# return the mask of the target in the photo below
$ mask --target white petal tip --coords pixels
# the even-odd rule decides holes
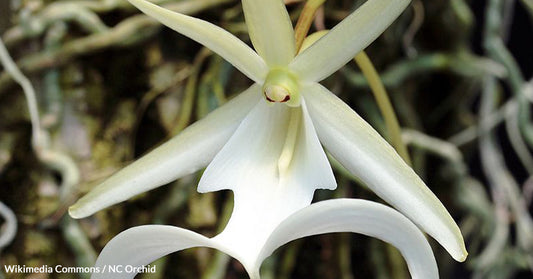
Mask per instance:
[[[84,218],[89,216],[91,214],[86,214],[80,207],[78,203],[76,203],[68,208],[68,212],[71,217],[75,219],[79,219]]]
[[[463,262],[467,259],[468,255],[468,252],[465,250],[463,250],[461,254],[453,256],[454,259],[459,262]]]

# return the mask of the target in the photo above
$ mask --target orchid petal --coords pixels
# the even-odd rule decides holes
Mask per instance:
[[[410,0],[368,0],[359,8],[337,25],[327,34],[307,49],[296,56],[289,66],[291,70],[297,74],[303,79],[310,81],[319,81],[327,77],[336,71],[352,59],[359,52],[365,48],[373,41],[397,18],[410,2]]]
[[[0,217],[4,220],[5,228],[0,231],[0,251],[12,242],[16,235],[18,225],[16,216],[12,210],[0,201]],[[0,225],[0,229],[3,227]]]
[[[227,31],[211,23],[192,17],[185,15],[160,7],[145,0],[127,0],[146,14],[154,18],[163,24],[176,31],[198,42],[220,55],[244,74],[256,82],[263,82],[268,70],[263,60],[249,46]]]
[[[335,189],[336,185],[335,179],[329,163],[316,134],[313,123],[309,116],[305,102],[298,108],[291,108],[283,104],[271,104],[261,99],[244,119],[231,138],[208,166],[199,183],[198,191],[202,193],[228,189],[238,191],[242,188],[248,189],[260,181],[265,181],[270,188],[281,183],[288,182],[292,179],[300,180],[297,184],[303,184],[312,189]],[[294,132],[293,153],[286,170],[280,170],[280,159],[289,139],[291,131]],[[289,127],[294,117],[300,117],[299,124]]]
[[[282,0],[243,0],[242,3],[247,26],[251,40],[258,54],[263,57],[269,67],[282,66],[286,66],[294,58],[295,52],[295,39],[294,32],[289,15]]]
[[[244,265],[251,266],[250,259],[254,259],[271,231],[286,217],[311,203],[314,191],[318,188],[334,189],[336,185],[334,176],[326,156],[318,140],[303,100],[301,108],[291,108],[283,104],[268,104],[262,99],[242,122],[233,136],[216,156],[203,174],[198,187],[199,192],[215,191],[225,189],[233,190],[235,203],[233,214],[223,233],[215,238],[229,245],[233,245],[242,255]],[[294,147],[293,154],[286,155],[287,145]]]
[[[310,115],[315,125],[319,138],[329,152],[348,170],[360,179],[379,196],[403,213],[439,242],[457,261],[463,261],[467,254],[461,233],[457,225],[440,201],[416,174],[400,157],[396,152],[375,130],[347,105],[321,85],[316,83],[308,85],[302,89],[305,93]]]
[[[98,258],[95,266],[99,271],[92,274],[92,279],[133,279],[138,272],[127,272],[125,266],[137,267],[141,267],[149,264],[159,258],[174,252],[194,247],[208,247],[220,250],[225,252],[225,247],[221,246],[212,240],[194,232],[173,226],[159,225],[148,225],[131,228],[125,231],[113,238],[104,248]],[[114,272],[108,267],[119,267],[123,268],[122,272]]]
[[[114,204],[124,201],[133,196],[168,183],[178,178],[196,171],[208,164],[231,136],[241,121],[253,106],[261,97],[259,85],[254,85],[225,105],[216,110],[205,118],[193,124],[175,137],[118,172],[103,182],[81,199],[69,209],[70,215],[75,218],[82,218],[90,215],[97,211]]]
[[[313,235],[336,232],[354,232],[378,238],[395,246],[401,252],[405,259],[412,277],[416,279],[425,279],[438,278],[438,269],[430,246],[423,234],[411,221],[395,210],[381,204],[365,200],[343,199],[322,201],[311,205],[292,215],[281,223],[271,235],[258,258],[258,262],[262,262],[267,257],[277,248],[293,240]]]

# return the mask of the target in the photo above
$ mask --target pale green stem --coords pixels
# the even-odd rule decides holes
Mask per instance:
[[[505,224],[505,230],[508,231],[507,223],[515,219],[517,240],[519,246],[524,252],[529,263],[533,268],[533,258],[531,254],[533,250],[533,220],[527,209],[526,202],[519,189],[519,186],[512,176],[507,167],[500,147],[494,139],[493,131],[487,129],[483,122],[484,117],[494,109],[497,97],[496,82],[495,78],[488,78],[484,90],[481,101],[480,117],[481,121],[480,125],[481,131],[480,143],[481,159],[483,169],[488,179],[496,208],[496,216],[499,221],[494,236],[481,256],[480,264],[483,268],[492,265],[494,261],[502,260],[499,256],[502,252],[503,246],[508,239],[508,233],[503,234]]]
[[[210,260],[208,265],[201,275],[201,279],[221,279],[226,277],[226,273],[227,267],[231,260],[230,256],[220,251],[216,250]],[[218,221],[217,233],[222,232],[231,217],[233,210],[234,203],[233,201],[233,197],[229,196],[226,200],[223,207],[221,216]]]
[[[533,21],[533,0],[523,0],[521,1],[524,6],[528,12],[530,16],[530,17]]]
[[[26,98],[28,106],[28,110],[30,115],[30,119],[32,126],[32,144],[35,149],[44,145],[42,136],[41,131],[41,126],[39,118],[39,115],[35,90],[26,76],[24,76],[10,56],[2,40],[0,38],[0,61],[1,61],[5,71],[18,83],[19,83],[22,88]]]
[[[415,76],[440,71],[448,71],[461,76],[473,78],[481,78],[487,75],[491,75],[502,78],[506,76],[507,72],[505,68],[500,64],[486,58],[473,55],[469,53],[462,52],[452,53],[437,53],[421,55],[413,59],[401,61],[390,66],[380,76],[383,83],[387,88],[403,86],[406,80]],[[348,82],[354,86],[361,87],[367,87],[368,83],[362,75],[348,68],[343,68],[340,72],[346,76]]]
[[[305,4],[303,9],[301,13],[295,28],[296,50],[298,52],[302,45],[304,40],[307,35],[317,10],[318,10],[326,0],[308,0]]]
[[[460,164],[466,168],[463,158],[462,154],[455,144],[451,143],[451,142],[436,138],[430,136],[415,130],[407,129],[402,130],[402,137],[406,143],[414,146],[422,148],[429,151],[434,154],[439,156],[445,158],[450,161],[454,164]]]
[[[506,116],[505,127],[511,144],[520,161],[531,177],[533,174],[533,158],[528,148],[521,135],[518,120],[518,107],[515,101],[513,105],[508,107],[506,111]]]
[[[194,106],[194,102],[196,94],[198,78],[200,73],[201,66],[207,57],[213,53],[208,48],[203,48],[200,52],[195,59],[194,64],[191,70],[191,73],[187,82],[183,99],[182,104],[180,107],[180,112],[178,116],[177,123],[172,132],[172,136],[177,134],[187,127],[192,117],[192,113]]]
[[[36,73],[49,68],[64,65],[81,55],[112,47],[124,47],[134,45],[149,38],[158,30],[161,25],[158,21],[145,15],[135,15],[125,20],[104,32],[95,33],[85,37],[66,42],[58,50],[49,50],[29,55],[21,59],[17,64],[22,71],[28,74]],[[186,0],[164,5],[168,9],[186,14],[192,14],[232,0]],[[13,80],[9,74],[0,72],[0,94],[13,84]]]
[[[0,58],[5,69],[22,87],[28,104],[32,128],[32,145],[37,155],[42,162],[50,168],[58,171],[62,178],[60,202],[64,203],[75,185],[79,182],[79,170],[73,161],[67,154],[49,149],[46,140],[46,134],[41,128],[35,91],[29,80],[22,74],[9,55],[1,39],[0,40]],[[77,254],[83,256],[78,258],[85,264],[93,264],[95,259],[95,254],[86,237],[77,226],[77,223],[65,221],[62,225],[65,233],[66,239]],[[79,248],[79,245],[83,245],[83,249]],[[68,241],[74,239],[76,241]]]
[[[418,31],[423,24],[425,15],[424,10],[424,6],[421,0],[414,0],[411,5],[413,9],[414,14],[411,23],[405,33],[402,40],[403,42],[403,47],[408,57],[413,58],[417,56],[417,50],[412,45],[415,36]]]
[[[473,13],[469,7],[465,0],[451,0],[450,4],[456,15],[461,22],[465,27],[469,27],[471,26],[473,21],[474,21],[474,17]]]
[[[337,235],[338,243],[337,254],[338,258],[339,274],[340,279],[354,279],[351,263],[352,261],[351,253],[352,241],[352,235],[344,233],[344,234]],[[334,194],[334,198],[342,198],[350,196],[347,177],[341,177],[338,181],[338,188]]]
[[[479,129],[478,125],[473,125],[450,137],[448,140],[450,142],[457,146],[462,146],[471,142],[475,140],[479,137]],[[485,120],[487,127],[492,129],[501,123],[505,118],[507,111],[509,107],[514,106],[516,102],[515,99],[511,99],[497,110],[488,115]]]
[[[300,239],[290,243],[290,245],[285,248],[285,252],[280,261],[279,266],[279,273],[277,279],[290,279],[292,273],[294,269],[297,264],[297,259],[298,253],[301,249],[301,248],[305,240]]]
[[[62,217],[61,226],[65,239],[76,256],[76,261],[78,266],[84,267],[88,267],[93,266],[96,261],[97,256],[95,252],[93,247],[84,231],[83,231],[77,222],[78,221],[66,216],[64,219]],[[90,278],[90,274],[81,274],[81,277],[86,278]]]
[[[170,216],[181,210],[185,206],[189,196],[188,186],[196,181],[196,175],[189,175],[182,178],[172,184],[167,196],[154,210],[153,224],[165,224]],[[150,264],[156,266],[158,272],[154,273],[146,273],[139,276],[142,279],[163,279],[165,269],[168,264],[169,257],[163,257]]]
[[[384,118],[391,143],[402,158],[410,165],[411,161],[407,148],[405,145],[401,136],[401,129],[395,113],[387,93],[381,81],[377,72],[372,63],[364,51],[361,51],[355,58],[355,60],[368,81],[380,110]]]
[[[484,269],[493,264],[498,260],[498,255],[500,255],[506,244],[509,233],[508,223],[509,223],[508,201],[504,191],[498,181],[501,179],[507,180],[506,175],[502,173],[506,171],[505,166],[502,166],[500,160],[497,149],[498,148],[495,144],[491,130],[484,122],[485,117],[490,114],[495,106],[496,92],[496,82],[493,78],[489,78],[485,81],[484,90],[482,95],[480,113],[480,130],[481,134],[480,139],[480,146],[482,166],[489,179],[489,183],[491,187],[491,192],[493,200],[496,219],[496,225],[491,238],[481,254],[479,256],[476,267],[480,269]]]
[[[525,83],[523,75],[516,61],[510,52],[506,47],[501,35],[502,21],[502,11],[504,7],[504,1],[500,0],[489,0],[487,6],[485,13],[486,20],[485,25],[483,45],[486,51],[490,57],[504,65],[508,72],[508,76],[507,80],[518,103],[518,121],[521,133],[530,147],[533,147],[533,125],[530,120],[531,114],[531,109],[525,95],[522,90]]]

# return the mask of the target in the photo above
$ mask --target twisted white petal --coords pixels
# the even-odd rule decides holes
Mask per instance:
[[[284,244],[296,239],[308,236],[336,232],[351,232],[363,234],[383,240],[397,247],[406,261],[413,279],[427,279],[438,278],[438,269],[430,246],[423,234],[411,221],[395,210],[386,206],[371,201],[351,199],[338,199],[319,202],[311,205],[292,215],[281,223],[273,232],[266,243],[257,260],[260,263],[276,249]]]
[[[268,70],[262,58],[243,42],[227,31],[219,27],[208,22],[163,8],[153,4],[145,0],[127,0],[132,4],[148,15],[151,16],[163,24],[207,47],[221,56],[247,76],[256,82],[261,82],[265,77]]]
[[[81,199],[69,209],[70,215],[75,218],[83,218],[111,205],[124,201],[133,196],[168,183],[178,178],[196,171],[206,166],[229,139],[242,120],[252,107],[262,97],[257,93],[260,89],[260,85],[254,85],[226,104],[213,112],[203,119],[190,126],[175,137],[118,172],[103,182]]]
[[[288,13],[282,0],[243,0],[242,3],[249,34],[255,49],[260,56],[264,58],[267,64],[271,67],[288,65],[290,61],[294,58],[295,52],[295,40],[294,31]]]
[[[92,274],[91,279],[133,279],[138,272],[126,272],[125,269],[120,272],[113,272],[109,267],[124,267],[128,266],[139,267],[149,264],[159,258],[174,252],[194,247],[211,247],[223,251],[227,250],[215,242],[201,235],[194,232],[173,226],[157,225],[148,225],[131,228],[121,233],[111,240],[104,248],[100,254],[95,265],[100,271]]]
[[[325,88],[318,84],[304,86],[303,91],[307,94],[307,101],[309,112],[321,141],[329,152],[348,170],[360,179],[379,196],[403,213],[439,242],[456,260],[463,261],[467,254],[462,236],[457,225],[439,200],[409,166],[404,162],[390,145],[367,123],[348,106]]]
[[[270,228],[271,233],[266,242],[261,244],[257,253],[249,254],[243,254],[237,241],[228,246],[219,236],[210,239],[191,231],[171,226],[154,225],[135,227],[123,232],[110,241],[103,250],[97,260],[96,266],[100,269],[100,273],[94,273],[91,279],[133,279],[137,272],[123,273],[110,272],[105,266],[127,266],[140,267],[148,264],[163,256],[178,251],[194,247],[208,247],[218,249],[240,260],[253,278],[259,278],[259,269],[263,260],[279,247],[290,241],[307,236],[336,232],[355,232],[378,238],[391,244],[398,248],[406,260],[413,279],[429,279],[438,278],[438,272],[435,260],[428,242],[418,228],[401,214],[386,206],[369,201],[348,199],[340,199],[321,202],[306,207],[287,218],[276,228]],[[241,233],[241,237],[255,239],[257,235]]]
[[[305,80],[314,81],[319,81],[327,77],[336,71],[352,59],[359,52],[365,48],[373,41],[397,18],[410,2],[410,0],[369,0],[336,26],[326,35],[304,51],[299,54],[291,63],[289,68]]]

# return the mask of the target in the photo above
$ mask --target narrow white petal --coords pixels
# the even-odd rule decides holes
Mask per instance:
[[[359,52],[365,48],[373,41],[397,18],[410,2],[410,0],[369,0],[330,31],[330,32],[296,57],[290,65],[290,69],[304,79],[311,81],[319,81],[329,76],[352,59]]]
[[[194,172],[206,166],[231,136],[242,120],[261,96],[259,85],[254,85],[247,90],[203,119],[193,124],[175,137],[118,172],[103,182],[81,199],[69,209],[69,213],[75,218],[83,218],[111,205],[124,201],[133,196],[168,183],[180,177]]]
[[[401,252],[407,263],[412,279],[427,279],[438,278],[438,269],[430,246],[421,231],[408,219],[393,209],[378,203],[363,200],[349,199],[338,199],[319,202],[311,205],[290,216],[279,225],[269,238],[258,259],[260,263],[279,247],[295,239],[313,235],[336,232],[350,232],[359,233],[380,239],[393,245]]]
[[[264,80],[268,70],[263,60],[250,47],[230,33],[223,29],[211,23],[166,9],[153,4],[145,0],[127,0],[132,4],[148,15],[154,18],[163,24],[176,31],[194,40],[207,47],[221,56],[254,81],[260,83]]]
[[[216,242],[201,235],[194,232],[173,226],[159,225],[148,225],[131,228],[121,233],[111,240],[104,248],[98,258],[95,267],[99,269],[98,273],[93,273],[91,279],[131,279],[135,277],[136,272],[126,272],[126,266],[139,267],[147,265],[159,258],[174,252],[194,247],[208,247],[217,249],[227,253],[229,251]],[[121,267],[123,272],[114,272],[109,269],[113,267]],[[160,270],[157,272],[164,272]]]
[[[0,250],[1,250],[12,242],[16,235],[18,223],[17,225],[17,219],[13,211],[8,207],[4,203],[0,202],[0,217],[4,220],[2,225],[6,224],[5,225],[3,230],[0,230]]]
[[[294,58],[295,52],[295,41],[294,32],[291,21],[285,6],[282,0],[243,0],[242,3],[245,17],[250,37],[255,48],[259,55],[264,58],[267,64],[271,67],[288,65],[290,61]]]
[[[379,196],[403,213],[439,242],[457,261],[463,261],[467,254],[461,233],[457,225],[439,200],[412,169],[404,162],[390,145],[367,123],[348,106],[325,88],[317,83],[305,87],[303,91],[306,97],[310,115],[315,125],[319,138],[329,152],[348,170],[360,179]]]
[[[228,245],[234,245],[241,255],[246,266],[250,266],[250,259],[254,260],[262,245],[272,230],[287,216],[311,203],[314,191],[318,188],[335,189],[336,183],[331,168],[317,137],[312,123],[305,107],[305,101],[302,102],[302,108],[291,108],[283,104],[268,104],[262,99],[242,122],[239,128],[205,171],[199,183],[199,191],[204,192],[230,189],[234,191],[235,203],[233,214],[224,232],[216,238]],[[292,154],[287,155],[287,144],[293,146]],[[299,120],[298,125],[289,124],[295,120]]]

